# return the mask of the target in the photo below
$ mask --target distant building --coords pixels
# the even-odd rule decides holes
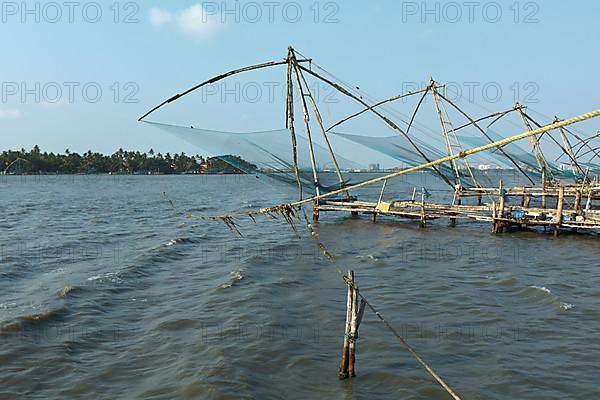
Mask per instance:
[[[562,163],[558,166],[558,168],[559,170],[564,172],[567,171],[573,171],[574,169],[570,164]]]
[[[497,170],[501,168],[500,167],[490,164],[481,164],[479,165],[478,166],[478,170],[483,171],[493,170]]]
[[[372,163],[374,164],[369,164],[368,169],[372,172],[380,171],[381,170],[380,165],[379,163]]]

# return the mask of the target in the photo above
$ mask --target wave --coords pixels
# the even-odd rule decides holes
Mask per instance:
[[[51,308],[38,312],[18,317],[8,322],[2,323],[2,331],[8,333],[18,332],[25,329],[28,326],[34,324],[38,325],[50,323],[58,321],[64,318],[67,310],[65,305],[63,304],[56,308]]]
[[[547,288],[543,286],[538,286],[532,285],[528,287],[530,287],[546,293],[548,294],[552,294],[551,293],[550,289]]]
[[[238,270],[230,272],[231,277],[229,281],[219,286],[220,289],[226,289],[230,288],[236,284],[240,281],[243,280],[244,276],[240,270]]]
[[[121,278],[122,272],[109,272],[103,274],[95,275],[91,277],[87,278],[87,281],[92,282],[97,282],[101,283],[106,282],[110,282],[118,284],[123,282],[123,279]]]
[[[361,260],[362,261],[372,260],[373,261],[379,261],[379,258],[372,254],[369,254],[365,255],[357,255],[356,258]]]
[[[559,297],[552,293],[550,289],[544,286],[531,285],[526,289],[530,290],[533,294],[547,297],[550,303],[559,307],[562,311],[567,311],[575,307],[573,304],[561,301]]]
[[[70,295],[81,292],[84,289],[80,287],[68,285],[64,287],[57,292],[57,295],[59,299],[64,299],[68,297]]]

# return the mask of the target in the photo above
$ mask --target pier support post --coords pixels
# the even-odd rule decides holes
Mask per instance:
[[[575,210],[578,215],[581,210],[581,207],[582,193],[580,190],[577,190],[576,193],[574,205]]]
[[[561,225],[562,223],[562,219],[564,200],[564,187],[561,186],[559,189],[558,200],[556,215],[554,221],[554,237],[558,237],[560,230]]]
[[[501,179],[499,182],[499,208],[497,214],[497,218],[501,219],[504,218],[505,196],[505,190],[503,186],[503,182]],[[504,225],[503,221],[501,221],[494,219],[494,233],[500,233],[503,231]]]
[[[424,204],[425,196],[425,192],[423,187],[421,197],[421,211],[420,226],[421,228],[425,228],[426,227],[425,208],[425,202]]]
[[[529,208],[531,200],[531,196],[528,194],[526,189],[524,189],[524,192],[523,205],[525,208]]]

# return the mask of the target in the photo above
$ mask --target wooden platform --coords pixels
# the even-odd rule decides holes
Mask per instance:
[[[557,235],[560,229],[583,230],[600,229],[600,210],[593,209],[593,201],[600,199],[600,187],[572,185],[541,188],[537,187],[504,188],[482,188],[462,190],[457,193],[455,204],[447,204],[424,201],[424,196],[419,200],[413,199],[388,202],[376,202],[360,201],[355,198],[348,199],[324,200],[315,205],[317,214],[321,212],[345,212],[370,215],[375,223],[378,215],[395,217],[403,219],[419,220],[423,227],[428,220],[449,219],[452,224],[457,220],[467,220],[491,223],[493,232],[500,232],[509,227],[539,227],[552,228]],[[477,197],[477,204],[460,204],[464,198]],[[514,198],[520,198],[520,204],[508,204],[508,201],[514,202]]]

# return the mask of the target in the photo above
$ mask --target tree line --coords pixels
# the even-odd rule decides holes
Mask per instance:
[[[234,155],[229,155],[210,157],[205,157],[198,155],[175,154],[165,153],[166,154],[156,153],[151,149],[145,154],[138,151],[126,151],[121,149],[110,155],[90,151],[80,154],[66,150],[62,153],[44,152],[36,145],[29,152],[24,149],[3,151],[0,155],[0,173],[13,174],[34,174],[45,173],[52,174],[93,173],[146,174],[221,173],[242,173],[256,170],[256,166]]]

